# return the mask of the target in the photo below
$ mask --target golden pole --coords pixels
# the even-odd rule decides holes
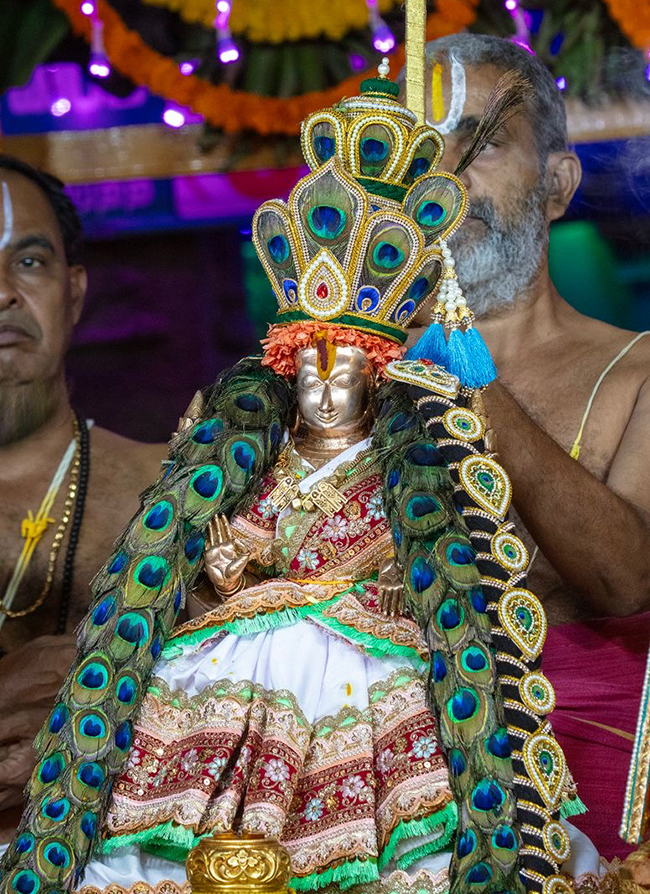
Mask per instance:
[[[417,115],[418,124],[422,125],[426,123],[425,107],[425,52],[426,30],[426,0],[406,0],[406,106]]]

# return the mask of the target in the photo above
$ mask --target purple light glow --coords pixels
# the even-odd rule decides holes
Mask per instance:
[[[217,50],[219,60],[224,64],[230,64],[236,61],[240,58],[240,53],[238,48],[234,41],[231,37],[224,37],[218,41]]]
[[[198,66],[198,60],[189,60],[187,61],[181,62],[179,67],[181,74],[186,76],[190,75],[194,73]]]
[[[530,55],[537,55],[527,42],[521,39],[515,37],[511,41],[526,50]]]
[[[180,108],[173,106],[168,106],[164,109],[162,117],[165,124],[170,127],[176,129],[182,127],[186,122],[186,117],[184,113]]]
[[[646,78],[649,82],[650,80],[650,62],[646,67],[645,72]]]
[[[567,83],[565,77],[561,76],[557,78],[556,79],[556,83],[560,91],[564,91],[566,89]]]
[[[230,13],[231,9],[231,5],[229,0],[219,0],[216,4],[216,8],[218,13]]]
[[[86,1],[82,3],[80,8],[83,15],[90,16],[95,12],[95,7],[94,3],[89,0],[84,0]]]
[[[518,6],[518,0],[505,0],[504,4],[506,9],[511,13],[517,10]]]
[[[373,28],[373,46],[377,52],[384,53],[388,53],[395,47],[396,41],[394,35],[384,21],[379,18],[377,26]]]
[[[105,56],[97,54],[92,54],[91,57],[89,67],[89,73],[94,76],[100,78],[105,78],[109,76],[111,72],[110,64],[108,58]]]
[[[69,99],[64,97],[62,97],[52,103],[50,108],[51,114],[56,117],[60,117],[68,113],[71,109],[72,105]]]
[[[351,53],[349,56],[349,62],[350,66],[353,71],[361,71],[365,69],[366,63],[364,57],[359,54],[355,53]]]

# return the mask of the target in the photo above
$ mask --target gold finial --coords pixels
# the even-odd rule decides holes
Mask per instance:
[[[406,0],[406,106],[417,116],[418,124],[422,125],[426,124],[425,109],[425,49],[426,27],[426,0]]]
[[[276,841],[254,833],[244,833],[240,836],[230,832],[204,838],[189,852],[186,863],[186,870],[192,894],[288,894],[287,884],[291,873],[289,853]]]

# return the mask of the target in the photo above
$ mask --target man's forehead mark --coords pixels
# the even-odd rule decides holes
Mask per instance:
[[[429,122],[442,134],[447,134],[455,130],[458,122],[463,112],[467,96],[466,89],[466,73],[463,65],[452,53],[451,60],[451,70],[450,74],[451,90],[451,94],[448,115],[440,122]],[[435,59],[432,74],[432,91],[433,89],[433,81],[436,65]]]
[[[13,207],[8,182],[2,181],[2,203],[3,219],[2,232],[0,236],[0,250],[3,250],[9,243],[13,235],[14,216],[13,211]]]

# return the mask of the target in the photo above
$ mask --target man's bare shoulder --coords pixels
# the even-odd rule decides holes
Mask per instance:
[[[637,331],[629,330],[575,312],[575,316],[571,326],[572,334],[571,340],[579,351],[584,351],[590,354],[593,362],[601,366],[603,370],[620,354],[630,347],[617,362],[614,368],[616,377],[625,376],[628,380],[632,379],[640,388],[650,377],[650,334],[642,334]]]
[[[100,463],[106,471],[116,471],[120,474],[125,476],[131,481],[141,481],[143,487],[152,482],[157,478],[162,461],[166,459],[168,450],[167,444],[152,444],[135,441],[100,427],[93,427],[91,437],[91,442],[93,455]]]

